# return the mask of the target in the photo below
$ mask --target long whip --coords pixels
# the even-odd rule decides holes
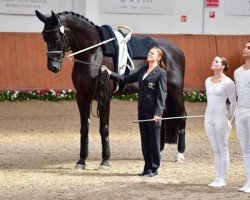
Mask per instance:
[[[197,115],[193,116],[184,116],[172,117],[162,118],[160,119],[161,121],[166,120],[178,119],[187,118],[198,118],[205,117],[205,115]],[[144,120],[134,120],[133,123],[137,123],[144,122],[154,121],[154,119],[146,119]]]

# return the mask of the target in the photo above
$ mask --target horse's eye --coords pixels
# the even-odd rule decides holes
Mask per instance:
[[[55,42],[60,42],[60,38],[56,37],[54,39]]]

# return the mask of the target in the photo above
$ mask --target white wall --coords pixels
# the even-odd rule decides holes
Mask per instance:
[[[181,33],[188,34],[202,34],[203,0],[175,0],[174,2],[175,6],[174,11],[174,15],[141,15],[143,14],[138,15],[132,14],[109,14],[99,13],[99,24],[109,24],[115,27],[121,24],[127,25],[131,27],[135,33],[148,33],[177,34]],[[187,15],[187,22],[180,22],[181,15]],[[166,4],[161,6],[168,6]]]
[[[124,14],[107,14],[99,13],[99,24],[110,24],[115,27],[121,24],[125,24],[131,27],[135,33],[148,33],[171,34],[214,34],[218,35],[222,34],[229,35],[244,35],[250,33],[250,1],[242,0],[230,0],[238,4],[246,5],[248,2],[248,15],[244,16],[234,16],[226,15],[225,10],[225,1],[230,1],[228,0],[219,0],[219,7],[205,7],[205,0],[174,0],[175,4],[175,8],[174,15],[146,15]],[[186,14],[187,18],[187,22],[181,22],[181,16]],[[209,12],[215,12],[215,18],[209,18]],[[166,4],[161,6],[167,6]]]
[[[247,2],[248,10],[248,15],[237,15],[231,16],[233,15],[227,15],[225,11],[225,2],[230,0],[220,0],[220,4],[219,8],[205,8],[204,17],[205,20],[204,23],[205,24],[204,31],[205,34],[229,35],[235,35],[239,34],[241,35],[250,34],[250,2],[249,0],[234,0],[236,4],[240,4],[244,1],[244,5],[243,2],[242,5],[237,5],[240,6],[245,5]],[[212,11],[216,12],[215,13],[215,18],[209,18],[209,12],[211,12]]]
[[[0,32],[41,32],[43,28],[44,24],[40,22],[36,16],[35,15],[35,8],[33,12],[33,14],[1,14],[0,12]],[[59,6],[65,8],[62,10],[58,10],[55,2],[57,1],[60,5],[61,0],[46,0],[49,1],[53,1],[53,3],[56,6],[52,6],[45,12],[50,13],[52,9],[55,13],[59,12],[68,11],[73,11],[77,13],[80,13],[85,15],[86,7],[86,1],[84,0],[66,0],[64,5],[62,6],[63,5]],[[4,5],[3,2],[2,5]]]
[[[225,14],[225,0],[220,0],[219,3],[220,3],[219,7],[203,7],[204,0],[174,0],[174,15],[160,15],[126,14],[122,14],[100,13],[99,6],[99,1],[107,1],[105,0],[67,0],[64,10],[56,10],[56,7],[51,9],[57,12],[61,12],[65,10],[72,11],[83,15],[98,25],[108,24],[114,27],[122,24],[130,26],[133,30],[134,33],[171,34],[205,34],[242,35],[250,33],[250,9],[249,11],[249,15],[243,16],[234,16]],[[43,25],[36,17],[35,15],[20,15],[0,14],[0,32],[41,32]],[[187,22],[181,22],[181,15],[187,15]],[[215,11],[215,18],[209,18],[209,12]],[[58,1],[59,4],[61,0],[53,0],[54,1]],[[244,0],[237,0],[239,3]],[[51,2],[52,0],[46,0]],[[167,6],[166,4],[161,6]]]

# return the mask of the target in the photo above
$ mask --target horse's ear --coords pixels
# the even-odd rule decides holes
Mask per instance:
[[[51,10],[52,16],[52,20],[54,24],[57,24],[59,21],[55,13]]]
[[[46,18],[48,18],[37,10],[35,10],[36,15],[41,21],[45,23],[46,22]]]

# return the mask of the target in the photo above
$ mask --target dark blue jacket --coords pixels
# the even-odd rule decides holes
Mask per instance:
[[[147,76],[144,80],[142,80],[145,73],[146,73],[148,66],[145,66],[141,68],[136,72],[128,76],[120,75],[116,73],[112,72],[111,77],[115,78],[127,84],[137,82],[139,82],[139,91],[138,110],[141,111],[146,111],[151,112],[155,115],[161,117],[165,108],[165,103],[167,95],[167,75],[166,71],[158,66],[155,67]]]

